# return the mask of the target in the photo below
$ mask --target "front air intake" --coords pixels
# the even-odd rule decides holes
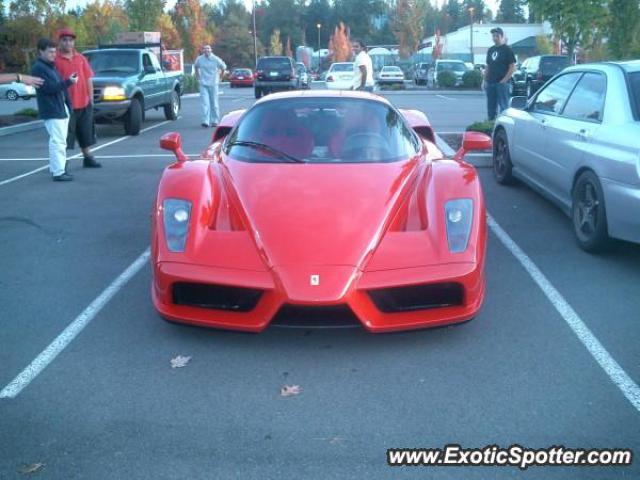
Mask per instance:
[[[239,312],[248,312],[254,309],[260,299],[262,294],[261,290],[237,287],[218,285],[191,283],[174,283],[172,291],[174,304],[178,305],[202,308]]]
[[[464,300],[464,291],[462,285],[455,283],[439,283],[435,284],[429,284],[371,290],[368,291],[369,296],[379,310],[385,313],[399,313],[404,312],[462,305]]]
[[[318,306],[306,306],[285,304],[280,309],[270,324],[275,326],[304,327],[322,327],[329,328],[334,327],[361,326],[360,322],[351,309],[346,305]]]

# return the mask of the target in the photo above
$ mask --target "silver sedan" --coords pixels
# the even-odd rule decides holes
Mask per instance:
[[[18,100],[18,98],[22,98],[26,100],[36,96],[36,92],[34,87],[26,85],[22,83],[13,82],[8,84],[0,85],[0,98],[5,98],[9,100]]]
[[[564,70],[549,81],[528,102],[526,97],[514,97],[509,108],[498,117],[494,130],[493,170],[496,180],[502,184],[507,184],[518,178],[554,202],[570,216],[579,245],[587,251],[599,251],[606,247],[609,237],[640,243],[640,61],[578,65]]]

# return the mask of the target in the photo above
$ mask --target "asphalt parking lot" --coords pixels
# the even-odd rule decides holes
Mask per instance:
[[[120,126],[98,125],[99,144],[94,152],[105,168],[85,171],[77,158],[70,162],[75,182],[53,183],[46,169],[46,135],[43,129],[0,137],[0,391],[0,478],[80,479],[271,478],[597,479],[640,478],[638,459],[626,467],[481,467],[388,467],[385,456],[388,448],[441,448],[450,443],[467,448],[519,445],[535,449],[556,446],[590,449],[619,448],[640,450],[640,246],[618,242],[611,252],[596,257],[580,251],[575,242],[568,217],[523,185],[503,188],[494,182],[489,169],[480,169],[491,224],[486,271],[488,285],[484,307],[473,321],[454,327],[379,335],[368,334],[362,329],[269,329],[258,335],[185,327],[162,321],[150,301],[150,270],[145,254],[149,244],[149,216],[162,169],[173,161],[171,153],[159,150],[159,136],[172,130],[182,133],[185,154],[196,156],[207,144],[212,132],[200,126],[197,98],[184,99],[181,119],[166,123],[161,112],[150,112],[140,136],[124,137]],[[407,91],[386,94],[395,105],[425,110],[437,132],[459,132],[486,114],[483,94],[443,94]],[[223,113],[253,104],[253,90],[226,89],[220,99]],[[293,397],[279,396],[282,385],[299,385],[303,392]],[[171,368],[170,360],[179,355],[192,357],[185,368]]]

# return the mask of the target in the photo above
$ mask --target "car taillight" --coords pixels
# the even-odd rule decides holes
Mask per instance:
[[[334,79],[330,74],[329,76],[327,76],[326,80],[327,82],[331,82],[335,80]]]
[[[253,77],[255,80],[258,76],[258,72],[254,72],[253,75]]]

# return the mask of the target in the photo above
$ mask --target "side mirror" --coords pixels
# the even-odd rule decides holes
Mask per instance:
[[[490,136],[480,132],[469,131],[464,133],[462,145],[453,158],[458,161],[462,161],[467,153],[474,151],[483,151],[492,149],[492,140]]]
[[[526,107],[528,102],[528,98],[525,96],[515,96],[510,99],[509,106],[511,108],[522,110]]]
[[[177,163],[182,163],[187,160],[187,156],[183,153],[182,148],[181,137],[179,133],[175,132],[170,132],[163,135],[160,139],[160,146],[162,149],[172,151],[176,157]]]

